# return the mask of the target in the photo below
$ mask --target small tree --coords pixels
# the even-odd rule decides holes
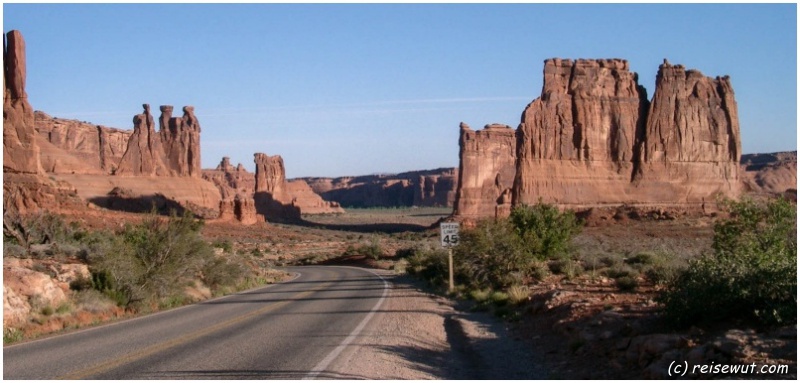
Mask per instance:
[[[721,320],[747,320],[767,325],[789,323],[796,323],[797,292],[797,242],[796,207],[782,198],[764,202],[758,202],[748,199],[737,202],[725,202],[731,217],[716,223],[714,231],[713,254],[701,257],[691,262],[688,268],[674,279],[659,299],[664,305],[665,318],[677,327],[714,322]]]
[[[458,275],[473,287],[480,288],[490,287],[497,288],[507,287],[521,282],[522,277],[528,274],[532,263],[525,253],[522,242],[511,223],[506,220],[497,221],[490,219],[478,222],[475,228],[461,231],[459,244],[454,248],[454,260]]]
[[[560,212],[556,206],[543,203],[541,200],[534,206],[522,205],[512,210],[510,220],[526,251],[531,257],[540,260],[545,260],[557,258],[567,253],[569,245],[573,237],[580,233],[582,226],[580,222],[572,211]]]
[[[213,260],[213,251],[202,239],[199,234],[202,222],[193,218],[189,212],[179,217],[174,214],[168,219],[151,214],[139,225],[128,225],[119,236],[97,236],[90,241],[91,255],[90,260],[96,272],[109,275],[113,289],[124,297],[123,304],[128,305],[141,301],[164,298],[178,292],[185,281],[199,274],[205,264]]]

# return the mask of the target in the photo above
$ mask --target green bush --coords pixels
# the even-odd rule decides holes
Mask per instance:
[[[188,213],[180,217],[173,215],[167,220],[152,213],[137,225],[127,225],[119,235],[110,235],[106,233],[90,234],[87,239],[95,288],[104,292],[124,306],[130,306],[136,303],[156,302],[170,296],[181,294],[186,280],[199,274],[204,265],[213,258],[213,251],[199,235],[202,221],[197,220]]]
[[[383,250],[377,238],[372,238],[369,243],[362,244],[357,247],[349,244],[343,254],[345,256],[351,256],[360,255],[368,257],[376,260],[380,259],[383,255]]]
[[[448,255],[447,251],[440,249],[421,249],[416,250],[414,254],[407,259],[408,263],[407,272],[429,282],[432,286],[444,286],[448,280]]]
[[[665,318],[676,327],[685,327],[698,324],[708,324],[723,320],[744,320],[766,325],[797,323],[797,240],[796,207],[785,199],[776,199],[761,203],[746,199],[739,202],[725,202],[730,218],[722,220],[715,225],[714,231],[713,252],[692,261],[687,269],[678,275],[658,299],[663,303]]]
[[[567,254],[572,238],[581,231],[582,225],[572,211],[560,212],[556,206],[542,203],[540,200],[535,206],[522,205],[513,209],[509,219],[521,241],[524,249],[534,258],[541,260],[555,259]]]
[[[521,283],[521,276],[527,275],[534,260],[524,250],[522,242],[511,223],[505,220],[497,221],[491,219],[478,222],[476,228],[464,230],[460,233],[460,242],[454,249],[454,261],[457,274],[464,283],[475,288],[484,288],[501,289],[508,286]]]
[[[624,275],[616,278],[615,283],[618,289],[622,291],[634,291],[639,285],[638,280],[632,276]]]

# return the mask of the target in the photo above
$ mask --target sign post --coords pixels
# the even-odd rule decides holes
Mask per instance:
[[[451,249],[459,243],[459,224],[456,222],[443,222],[440,224],[441,236],[441,243],[443,247],[448,249],[448,258],[449,280],[449,291],[453,292],[455,288],[454,283],[453,249]]]

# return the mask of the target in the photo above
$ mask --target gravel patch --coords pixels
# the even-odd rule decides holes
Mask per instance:
[[[528,346],[510,337],[508,330],[500,320],[485,313],[467,313],[456,310],[452,300],[424,292],[419,282],[405,276],[397,276],[385,271],[377,271],[391,282],[391,291],[383,305],[360,335],[326,371],[325,376],[362,379],[543,379],[544,375],[540,357],[533,354]]]

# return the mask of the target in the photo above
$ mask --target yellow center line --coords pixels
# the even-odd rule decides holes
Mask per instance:
[[[296,294],[284,301],[273,303],[262,308],[204,329],[196,331],[168,341],[156,344],[136,352],[130,353],[114,360],[110,361],[82,370],[67,374],[56,379],[75,380],[86,379],[87,377],[103,373],[124,365],[138,360],[179,345],[184,344],[223,329],[243,322],[257,316],[287,305],[296,299],[300,299],[308,296],[316,292],[323,291],[335,283],[330,281],[319,288]]]

